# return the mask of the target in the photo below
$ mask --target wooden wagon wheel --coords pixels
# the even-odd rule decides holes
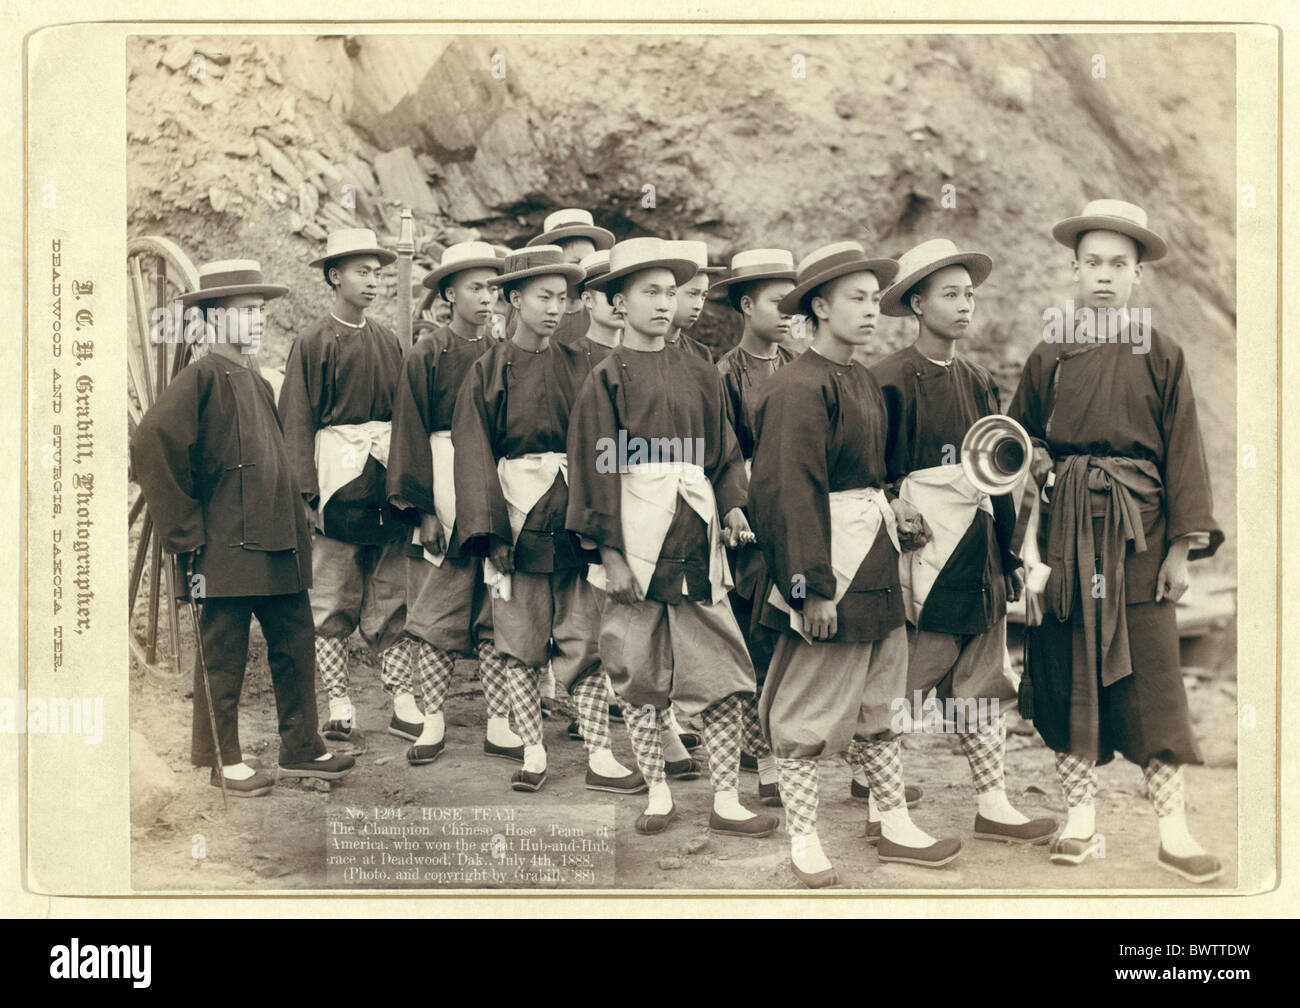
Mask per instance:
[[[183,340],[171,308],[181,294],[199,288],[198,272],[176,243],[156,235],[128,239],[127,271],[130,294],[128,303],[127,404],[128,423],[131,434],[174,376],[192,359],[192,345]],[[130,638],[133,648],[149,668],[156,666],[160,603],[165,599],[172,671],[180,675],[179,626],[170,558],[165,556],[137,484],[129,489],[128,530],[138,536],[128,586],[128,622],[133,615],[148,560],[148,613],[142,650],[132,631]],[[155,312],[167,309],[166,319]]]

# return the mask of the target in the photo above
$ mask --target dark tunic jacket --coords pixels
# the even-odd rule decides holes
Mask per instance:
[[[447,326],[442,326],[417,341],[404,358],[393,405],[393,422],[387,478],[387,493],[390,501],[401,500],[423,514],[434,514],[433,466],[429,438],[432,433],[451,430],[457,399],[467,374],[476,361],[497,344],[485,337],[468,341],[458,336]],[[461,556],[462,538],[454,527],[448,556]],[[406,514],[406,520],[418,523],[418,514]]]
[[[948,365],[935,364],[911,345],[874,364],[871,369],[884,395],[889,422],[886,456],[886,474],[894,490],[910,472],[946,464],[959,464],[961,444],[971,425],[982,417],[1001,412],[998,389],[987,369],[958,356]],[[953,551],[929,593],[920,617],[919,630],[966,636],[985,632],[1005,615],[1006,595],[1003,573],[1020,566],[1010,547],[1016,516],[1010,495],[992,497],[993,516],[978,510],[966,534]]]
[[[314,456],[315,434],[324,427],[392,419],[392,404],[402,353],[395,334],[368,318],[361,330],[347,328],[326,315],[311,331],[295,340],[288,354],[279,402],[286,442],[301,493],[313,501],[320,495]],[[325,535],[347,542],[363,544],[387,543],[403,535],[403,527],[388,508],[384,467],[369,456],[361,475],[332,495],[323,515]]]
[[[836,583],[832,567],[829,493],[866,487],[883,487],[886,481],[885,451],[887,421],[883,397],[873,375],[859,363],[839,364],[810,349],[780,370],[758,389],[754,417],[757,448],[753,463],[749,510],[770,576],[793,610],[802,610],[806,596],[834,599]],[[877,641],[905,622],[896,551],[883,524],[837,608],[837,632],[832,642]],[[791,632],[788,615],[768,604],[763,613],[763,625]]]
[[[665,343],[666,349],[680,351],[713,364],[713,353],[706,345],[683,332],[679,332],[677,339]]]
[[[1058,460],[1071,455],[1114,456],[1151,461],[1157,467],[1163,487],[1160,506],[1144,516],[1145,553],[1130,550],[1125,561],[1125,601],[1129,606],[1154,601],[1157,575],[1171,541],[1192,532],[1209,533],[1208,547],[1190,551],[1193,560],[1211,556],[1223,541],[1223,534],[1213,516],[1212,494],[1194,395],[1183,352],[1175,340],[1151,329],[1148,353],[1134,353],[1131,343],[1107,343],[1084,345],[1041,342],[1029,355],[1009,413]],[[1045,547],[1052,512],[1047,507],[1039,536]]]
[[[775,346],[775,356],[768,360],[749,353],[738,345],[718,359],[717,366],[722,376],[728,417],[735,431],[744,458],[751,459],[754,453],[754,439],[752,419],[752,400],[755,387],[794,359],[794,354],[783,346]]]
[[[208,597],[259,596],[297,593],[311,587],[311,539],[305,505],[299,493],[269,383],[256,372],[211,352],[182,369],[143,418],[131,442],[132,465],[165,550],[178,553],[204,548],[194,571],[203,577],[202,594]]]
[[[602,443],[617,445],[621,429],[628,439],[672,438],[702,442],[703,457],[691,456],[711,481],[720,517],[746,503],[747,481],[739,448],[725,412],[720,376],[712,365],[692,355],[671,350],[637,351],[620,345],[598,364],[581,388],[570,419],[567,451],[570,477],[567,527],[602,546],[623,550],[620,473],[598,471]],[[711,600],[707,526],[681,498],[662,548],[646,598],[669,603]],[[684,574],[689,593],[680,592]]]
[[[533,353],[508,340],[493,347],[473,363],[458,396],[452,429],[455,446],[456,526],[466,554],[487,556],[495,543],[510,545],[513,538],[497,468],[497,460],[544,452],[565,452],[569,416],[577,393],[590,371],[586,354],[580,348],[551,342],[545,350]],[[565,528],[569,489],[558,472],[549,490],[532,508],[514,545],[513,561],[516,569],[531,573],[550,573],[585,565],[576,535]]]

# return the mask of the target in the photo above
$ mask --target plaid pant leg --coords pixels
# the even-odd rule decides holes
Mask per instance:
[[[704,741],[709,758],[710,778],[715,792],[739,791],[739,762],[742,738],[742,697],[738,694],[732,694],[703,711],[702,716]]]
[[[1005,741],[1006,735],[1004,722],[999,718],[996,727],[989,725],[990,731],[960,733],[961,744],[969,764],[976,793],[981,794],[1005,788],[1004,767]]]
[[[577,718],[587,752],[593,752],[603,749],[613,749],[609,725],[609,716],[605,677],[598,668],[574,685],[571,691],[571,697],[576,708]]]
[[[1184,778],[1182,766],[1165,763],[1158,759],[1153,758],[1143,770],[1149,794],[1158,817],[1165,817],[1182,811],[1184,807]]]
[[[481,641],[476,648],[479,660],[479,677],[483,687],[486,707],[488,717],[508,717],[512,708],[508,693],[505,674],[506,662],[504,657],[494,649],[491,641]]]
[[[624,712],[625,722],[639,771],[650,788],[665,783],[666,779],[662,741],[659,727],[664,722],[666,710],[638,709],[619,696],[618,701]]]
[[[889,812],[905,806],[905,799],[900,746],[896,738],[884,741],[878,740],[863,742],[861,746],[862,766],[872,795],[880,812]]]
[[[815,834],[818,808],[818,773],[816,761],[810,759],[778,758],[777,763],[779,774],[781,799],[786,811],[786,830],[791,837]]]
[[[759,720],[757,695],[749,697],[742,698],[742,722],[743,744],[744,750],[758,758],[765,758],[771,756],[771,749],[762,732]]]
[[[1095,763],[1091,760],[1068,753],[1057,753],[1055,762],[1058,778],[1068,806],[1072,808],[1094,804],[1097,791],[1097,779],[1095,769]]]
[[[331,699],[341,699],[348,695],[348,682],[345,638],[316,636],[315,641],[316,660],[322,684]]]
[[[855,738],[850,740],[844,752],[844,756],[852,774],[856,776],[860,774],[865,776],[865,757],[863,749],[865,742]]]
[[[380,679],[385,692],[391,696],[413,693],[413,679],[411,655],[411,638],[403,637],[382,651],[380,657]]]
[[[410,646],[413,650],[416,675],[422,694],[424,714],[437,713],[443,709],[448,691],[454,667],[454,659],[452,655],[422,640],[412,640]]]
[[[538,679],[539,670],[510,659],[505,668],[506,691],[508,695],[515,729],[525,746],[542,745],[541,700]]]

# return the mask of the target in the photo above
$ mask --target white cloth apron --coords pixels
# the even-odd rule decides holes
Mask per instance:
[[[714,604],[721,601],[734,584],[725,554],[713,488],[702,468],[691,463],[674,461],[631,464],[620,476],[621,518],[625,557],[633,575],[643,594],[648,590],[665,539],[674,517],[679,496],[698,514],[708,528],[709,556],[709,576]],[[588,581],[603,591],[607,590],[604,567],[596,563],[589,568]],[[687,585],[683,577],[683,595]]]
[[[972,485],[966,477],[960,465],[941,465],[915,471],[907,476],[899,486],[899,498],[912,505],[922,514],[931,533],[931,540],[921,549],[900,554],[900,581],[906,617],[914,626],[918,625],[925,602],[937,578],[979,511],[993,515],[991,499]]]
[[[454,449],[450,430],[435,431],[429,435],[432,463],[433,493],[436,516],[442,528],[444,543],[450,544],[455,518]],[[412,534],[412,544],[422,546],[421,554],[423,559],[440,568],[445,558],[445,554],[435,554],[423,545],[419,525]]]
[[[319,506],[316,513],[316,528],[323,532],[323,516],[327,504],[334,494],[361,475],[369,455],[386,467],[389,453],[391,430],[391,421],[373,420],[364,423],[328,426],[317,431],[314,440],[314,460],[320,492]]]
[[[836,583],[834,601],[838,606],[874,543],[882,522],[895,549],[899,549],[895,516],[886,496],[881,488],[868,487],[828,493],[831,540],[831,564]],[[771,604],[789,615],[791,628],[810,644],[814,640],[805,628],[802,613],[793,610],[778,587],[773,584],[769,597]]]
[[[558,472],[567,485],[567,455],[561,452],[539,452],[498,460],[497,470],[502,491],[506,501],[513,542],[517,541],[529,513],[551,488]],[[511,599],[511,575],[500,573],[488,558],[484,562],[484,583],[494,587],[494,594],[505,602]]]

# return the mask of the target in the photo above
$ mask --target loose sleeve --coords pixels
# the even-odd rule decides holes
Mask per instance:
[[[1208,545],[1190,551],[1189,559],[1201,559],[1214,555],[1225,536],[1213,517],[1212,493],[1202,436],[1198,420],[1195,397],[1182,349],[1175,345],[1170,352],[1162,397],[1162,427],[1165,438],[1164,481],[1168,523],[1167,536],[1171,541],[1185,535],[1200,532],[1209,534]]]
[[[423,353],[417,345],[406,357],[402,364],[394,395],[389,457],[386,478],[386,491],[390,502],[404,501],[425,514],[434,514],[432,454],[429,442],[430,415],[430,389],[434,381],[437,356]]]
[[[319,497],[315,457],[315,437],[321,426],[321,400],[326,362],[320,346],[314,341],[309,343],[300,338],[294,341],[287,357],[278,408],[284,432],[285,442],[295,480],[301,494],[314,503]]]
[[[171,553],[190,552],[206,543],[201,501],[197,497],[194,457],[198,445],[201,402],[207,398],[196,367],[192,365],[183,370],[163,391],[154,405],[141,420],[130,446],[133,468],[148,507],[148,512],[164,548]]]
[[[475,361],[458,393],[451,427],[455,453],[456,528],[466,554],[487,556],[495,542],[513,545],[513,537],[505,499],[498,475],[493,426],[489,418],[501,415],[500,408],[505,392],[500,355],[492,352]]]
[[[757,448],[753,464],[750,511],[768,570],[791,608],[801,611],[808,593],[833,600],[836,587],[830,552],[829,478],[826,448],[831,434],[829,412],[824,398],[793,382],[769,383],[765,395],[756,412],[755,427]]]
[[[714,372],[714,393],[711,399],[711,426],[713,431],[706,445],[707,464],[704,468],[712,484],[720,517],[724,516],[734,508],[746,508],[749,494],[749,481],[744,468],[744,460],[734,429],[728,419],[724,403],[726,394],[721,374]]]
[[[1046,426],[1049,414],[1047,399],[1049,370],[1054,362],[1036,348],[1027,358],[1018,387],[1007,414],[1020,423],[1036,444],[1050,451],[1047,439]]]
[[[592,371],[579,390],[570,418],[567,436],[567,454],[569,473],[569,495],[566,528],[601,546],[622,551],[623,543],[621,520],[621,486],[618,465],[617,435],[619,424],[615,402],[616,387],[610,383],[608,370],[602,364]]]

